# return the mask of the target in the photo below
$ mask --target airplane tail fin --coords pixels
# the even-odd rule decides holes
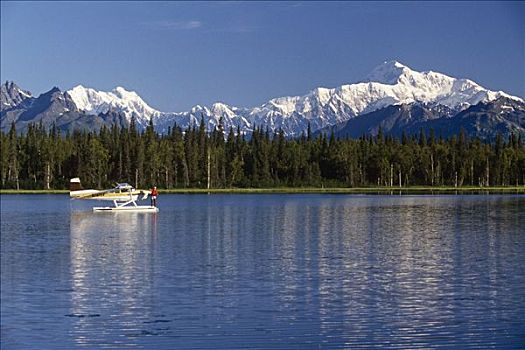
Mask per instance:
[[[70,179],[70,183],[69,187],[70,191],[75,191],[82,190],[83,188],[81,184],[79,177]]]

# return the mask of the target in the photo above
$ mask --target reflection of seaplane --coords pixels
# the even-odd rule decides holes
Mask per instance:
[[[127,183],[118,183],[115,188],[105,190],[83,189],[79,178],[72,178],[70,181],[70,199],[99,200],[112,201],[115,207],[94,207],[92,211],[131,211],[135,212],[139,211],[144,212],[158,212],[158,208],[154,206],[140,206],[135,202],[138,200],[145,200],[152,191],[145,190],[137,190]]]

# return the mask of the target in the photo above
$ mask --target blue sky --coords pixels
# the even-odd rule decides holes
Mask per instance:
[[[9,2],[1,1],[1,79],[14,81],[34,94],[45,92],[55,85],[66,90],[78,84],[102,90],[110,90],[117,86],[136,91],[153,107],[165,111],[184,111],[196,104],[207,105],[219,101],[238,106],[256,106],[274,97],[303,94],[318,86],[331,87],[358,81],[382,61],[396,59],[416,70],[432,70],[471,79],[486,87],[525,97],[525,2],[364,2],[197,2]]]

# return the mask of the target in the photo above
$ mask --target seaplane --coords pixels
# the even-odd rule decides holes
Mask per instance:
[[[151,206],[137,205],[137,200],[146,200],[151,193],[149,190],[137,190],[127,183],[117,183],[114,188],[103,190],[87,189],[83,189],[79,178],[72,178],[70,181],[70,198],[73,199],[89,200],[112,201],[114,206],[112,207],[93,207],[93,212],[157,212],[160,210],[155,206]]]

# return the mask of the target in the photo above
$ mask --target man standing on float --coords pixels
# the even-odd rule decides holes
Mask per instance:
[[[156,186],[154,186],[151,190],[151,205],[155,207],[157,206],[157,200],[158,192]]]

